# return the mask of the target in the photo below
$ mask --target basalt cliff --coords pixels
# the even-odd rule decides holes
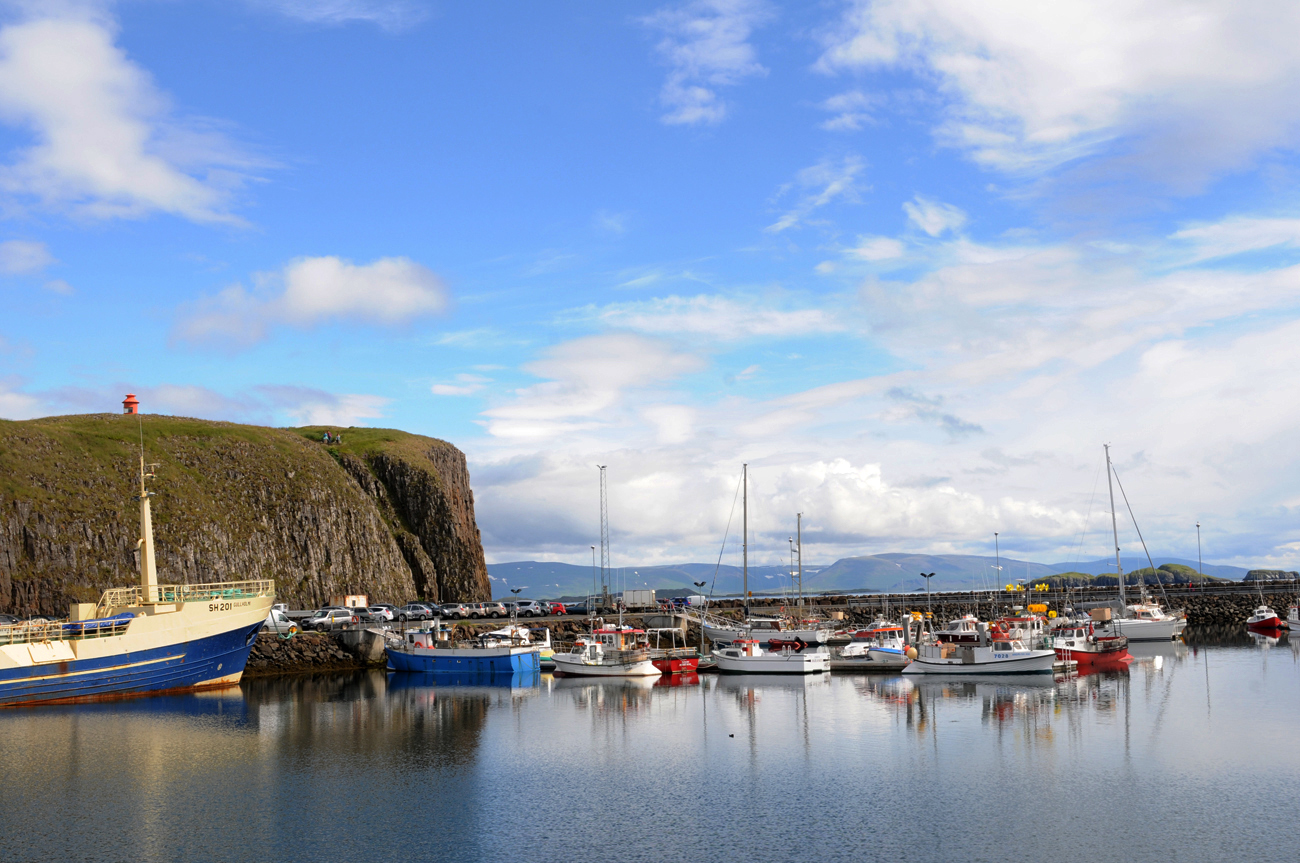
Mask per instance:
[[[0,613],[66,615],[68,603],[95,601],[104,588],[138,583],[138,496],[141,432],[146,462],[156,465],[150,485],[159,582],[174,584],[274,578],[279,599],[296,608],[318,607],[335,595],[364,593],[374,601],[403,602],[413,599],[479,601],[491,598],[464,454],[447,442],[393,430],[344,428],[342,443],[323,444],[323,428],[279,429],[152,415],[140,417],[108,414],[0,422]]]

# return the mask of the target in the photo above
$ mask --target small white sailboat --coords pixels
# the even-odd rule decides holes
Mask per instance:
[[[713,655],[719,671],[730,673],[757,674],[808,674],[830,672],[830,652],[823,648],[796,650],[789,648],[767,651],[754,639],[739,639],[730,646],[715,651]]]
[[[1096,629],[1096,634],[1104,637],[1125,636],[1129,642],[1146,641],[1169,641],[1182,634],[1187,624],[1185,617],[1178,615],[1170,615],[1148,599],[1144,582],[1140,587],[1141,597],[1138,603],[1128,605],[1125,595],[1124,575],[1120,555],[1112,480],[1113,469],[1111,465],[1108,445],[1104,445],[1107,469],[1120,604],[1123,609],[1121,617],[1103,624]]]

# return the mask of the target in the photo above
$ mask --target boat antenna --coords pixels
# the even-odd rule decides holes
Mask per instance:
[[[1120,549],[1118,541],[1117,524],[1113,494],[1113,483],[1111,479],[1113,472],[1109,450],[1109,444],[1104,444],[1107,470],[1114,543],[1117,573],[1119,584],[1119,597],[1121,605],[1121,616],[1123,612],[1123,607],[1127,605],[1125,594],[1124,578],[1120,556]]]

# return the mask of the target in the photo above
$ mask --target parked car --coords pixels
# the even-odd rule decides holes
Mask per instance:
[[[287,617],[286,612],[273,606],[268,615],[263,627],[263,631],[284,635],[293,635],[299,631],[298,625]]]
[[[428,620],[439,615],[428,605],[422,603],[411,603],[398,609],[397,616],[398,621],[417,620]]]
[[[547,609],[547,613],[554,615],[562,615],[566,614],[566,607],[564,603],[557,601],[544,601],[543,604]]]
[[[446,603],[441,606],[441,617],[451,619],[463,619],[469,616],[469,607],[463,603],[453,602],[451,603]]]
[[[472,620],[486,617],[497,618],[503,617],[508,615],[508,610],[502,602],[491,601],[491,602],[474,603],[469,606],[469,616]]]
[[[582,602],[565,604],[565,613],[569,615],[586,615],[588,611],[587,603],[584,601]]]
[[[532,600],[519,600],[514,603],[515,607],[515,612],[518,616],[533,617],[539,617],[544,616],[549,613],[549,609],[541,602]]]
[[[395,619],[397,614],[398,608],[390,604],[376,604],[369,607],[372,613],[381,614],[385,620],[391,621]]]
[[[382,611],[376,613],[367,607],[356,607],[350,609],[358,619],[359,623],[375,623],[384,622],[387,620]]]
[[[21,619],[15,616],[7,614],[0,614],[0,625],[15,625],[21,622]]]
[[[304,629],[310,629],[320,632],[338,629],[358,623],[358,619],[351,609],[341,608],[332,608],[319,611],[301,623]]]

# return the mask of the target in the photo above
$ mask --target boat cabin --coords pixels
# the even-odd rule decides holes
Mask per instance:
[[[978,619],[970,614],[951,621],[946,629],[938,631],[935,635],[939,641],[951,643],[975,644],[979,643]]]
[[[632,650],[643,649],[648,646],[648,637],[644,630],[627,627],[620,628],[606,627],[594,631],[589,641],[601,645],[604,650]]]

